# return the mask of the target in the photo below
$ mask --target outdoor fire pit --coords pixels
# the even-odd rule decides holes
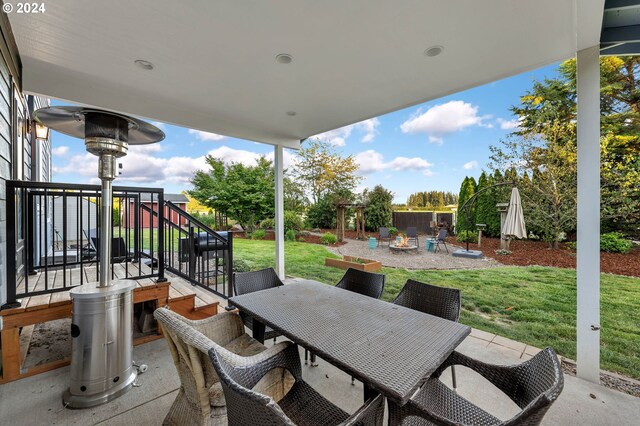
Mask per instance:
[[[418,248],[417,244],[413,243],[409,243],[409,238],[405,236],[406,237],[398,237],[395,243],[389,244],[389,249],[392,253],[396,254],[403,253],[418,253]]]

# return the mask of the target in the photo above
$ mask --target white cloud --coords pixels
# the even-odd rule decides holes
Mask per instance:
[[[313,137],[329,143],[334,146],[346,146],[346,141],[354,131],[361,133],[361,142],[368,143],[373,141],[378,133],[377,129],[380,123],[377,118],[374,118],[332,130],[313,136]]]
[[[189,134],[196,135],[197,139],[207,141],[219,141],[225,138],[225,136],[213,133],[207,132],[191,129],[189,129],[188,132]]]
[[[165,130],[166,128],[166,124],[162,122],[156,121],[152,121],[151,124],[162,130]]]
[[[69,147],[67,146],[60,146],[52,149],[52,154],[55,156],[65,156],[69,151]]]
[[[520,125],[520,121],[519,119],[507,120],[501,118],[497,118],[497,121],[500,126],[501,129],[506,130],[512,130],[518,128]]]
[[[424,114],[419,112],[400,125],[402,133],[428,133],[430,142],[442,144],[444,136],[462,130],[467,127],[477,125],[484,125],[483,122],[489,116],[478,116],[478,107],[463,101],[452,101],[429,108]]]
[[[474,169],[478,167],[478,163],[475,159],[464,164],[463,167],[466,170],[470,170]]]
[[[169,183],[178,184],[187,184],[193,176],[195,171],[207,169],[206,156],[191,157],[185,156],[177,156],[166,158],[154,156],[153,153],[160,151],[159,144],[147,145],[130,146],[128,154],[117,161],[122,164],[121,175],[116,179],[116,184],[123,182],[142,183],[161,185]],[[87,178],[91,182],[95,182],[91,179],[97,179],[98,165],[97,157],[89,153],[85,153],[73,156],[62,166],[54,167],[54,174],[71,174]],[[220,159],[226,164],[235,163],[242,163],[248,165],[254,165],[257,159],[263,156],[272,160],[273,153],[263,155],[249,151],[231,148],[227,146],[222,146],[208,152],[207,154]],[[290,152],[285,151],[284,160],[285,168],[292,164],[295,160]]]
[[[367,150],[359,153],[354,157],[359,166],[359,173],[366,174],[385,170],[402,171],[419,171],[429,177],[433,172],[429,169],[434,165],[421,158],[417,157],[410,158],[406,157],[397,157],[388,162],[384,162],[384,156],[379,152],[372,150]]]

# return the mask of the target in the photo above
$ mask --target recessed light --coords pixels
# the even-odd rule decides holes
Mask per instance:
[[[134,61],[135,65],[136,65],[140,68],[146,70],[150,70],[154,69],[154,65],[151,62],[144,60],[139,59]]]
[[[424,52],[424,54],[429,57],[433,57],[437,56],[443,52],[444,48],[445,47],[438,45],[427,48]]]
[[[286,114],[289,116],[295,116],[297,113],[294,111],[288,111]]]
[[[278,54],[275,59],[276,59],[277,62],[281,64],[288,64],[292,62],[293,61],[293,57],[291,55],[284,53],[280,54]]]

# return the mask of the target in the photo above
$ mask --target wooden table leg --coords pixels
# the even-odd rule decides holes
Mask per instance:
[[[260,342],[262,344],[264,344],[265,326],[264,324],[260,322],[255,319],[253,319],[253,325],[252,329],[253,333],[253,338]]]

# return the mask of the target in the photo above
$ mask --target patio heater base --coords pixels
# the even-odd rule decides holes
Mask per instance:
[[[476,250],[466,250],[460,249],[462,250],[457,250],[452,253],[453,258],[454,257],[458,257],[475,259],[479,259],[483,257],[483,255],[482,251]]]
[[[71,327],[72,345],[71,381],[70,388],[63,394],[63,403],[70,408],[87,408],[105,403],[127,392],[132,386],[138,374],[132,359],[133,342],[132,337],[133,293],[134,281],[114,281],[107,288],[96,283],[89,283],[73,288],[70,293],[73,303],[72,323]]]

